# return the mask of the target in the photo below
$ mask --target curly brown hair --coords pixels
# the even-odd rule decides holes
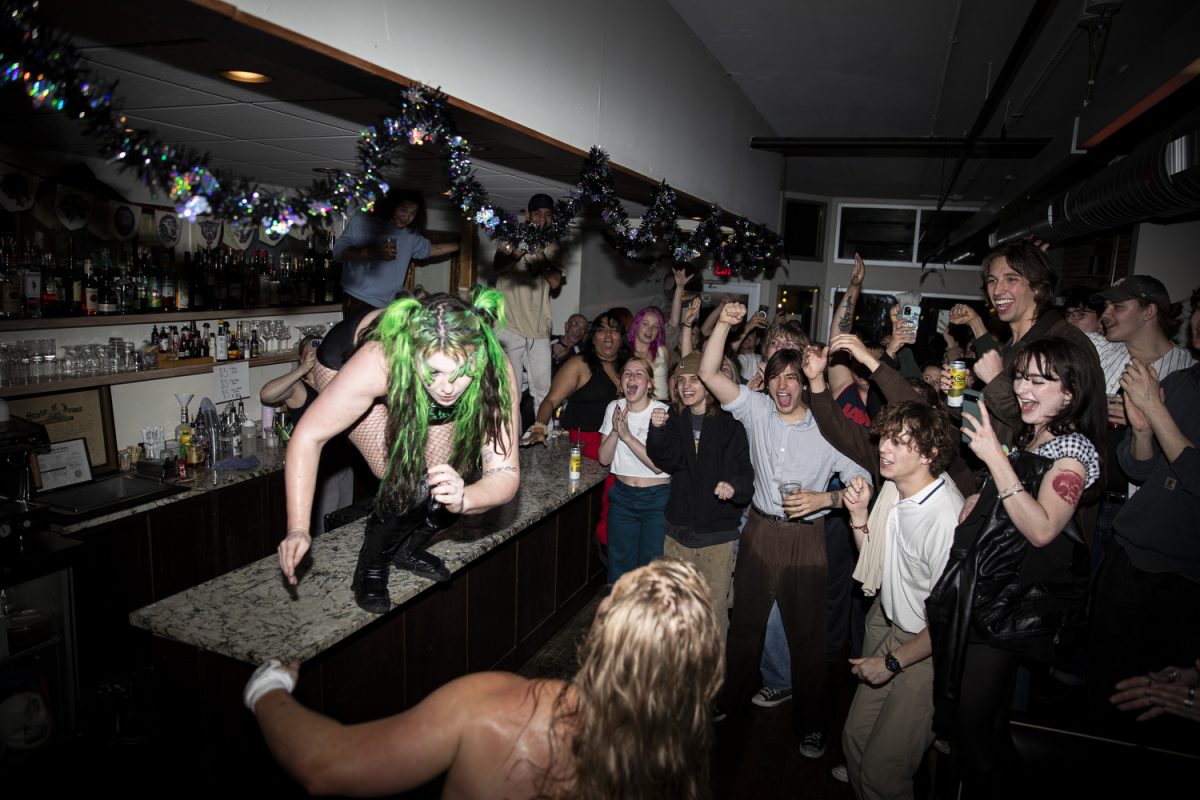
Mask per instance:
[[[872,435],[914,447],[921,456],[930,460],[929,467],[930,473],[935,476],[945,472],[956,456],[958,432],[946,411],[939,406],[933,406],[911,400],[886,405],[874,418],[871,430]]]

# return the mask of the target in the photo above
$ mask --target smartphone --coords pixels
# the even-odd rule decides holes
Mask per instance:
[[[963,390],[963,403],[961,408],[963,417],[971,416],[978,422],[982,420],[979,404],[983,394],[977,390],[968,388]],[[963,443],[970,444],[970,439],[965,432],[962,435]],[[967,425],[964,418],[963,426],[964,432]]]
[[[948,309],[944,309],[939,311],[936,330],[938,334],[942,334],[948,329],[949,323],[949,317],[950,313]]]
[[[755,313],[764,317],[765,318],[767,316],[768,310],[766,305],[760,305]]]

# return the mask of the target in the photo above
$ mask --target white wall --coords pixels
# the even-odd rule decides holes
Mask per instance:
[[[1164,283],[1173,302],[1186,301],[1192,290],[1200,285],[1200,220],[1169,225],[1145,223],[1138,226],[1133,257],[1133,274],[1151,275]]]
[[[580,2],[449,0],[414,2],[371,0],[337,4],[321,0],[234,0],[232,6],[413,79],[438,87],[450,95],[580,149],[600,144],[616,163],[771,226],[777,221],[782,159],[777,155],[749,150],[749,137],[775,133],[671,7],[661,0],[612,0],[606,3]]]

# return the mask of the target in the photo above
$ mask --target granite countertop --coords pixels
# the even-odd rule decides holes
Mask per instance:
[[[52,524],[52,532],[68,535],[78,533],[94,527],[195,497],[201,494],[266,475],[283,469],[286,449],[277,439],[272,440],[274,444],[268,447],[262,438],[256,440],[259,465],[251,469],[217,471],[214,481],[214,472],[206,468],[199,468],[191,481],[180,485],[188,487],[189,491],[157,499],[131,507],[68,524]]]
[[[130,623],[156,635],[256,665],[271,657],[309,660],[380,617],[361,610],[354,601],[351,584],[366,520],[360,520],[315,537],[311,552],[311,566],[295,588],[287,586],[274,555],[130,613]],[[516,497],[504,506],[478,516],[465,516],[441,534],[428,550],[442,558],[454,573],[567,503],[571,499],[603,481],[609,470],[584,457],[581,479],[573,484],[568,479],[569,444],[562,438],[548,448],[534,447],[521,450],[521,486]],[[392,568],[389,588],[394,606],[405,603],[430,586],[434,581]]]

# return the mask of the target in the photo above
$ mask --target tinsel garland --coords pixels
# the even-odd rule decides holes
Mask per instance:
[[[285,234],[292,226],[327,220],[332,213],[356,209],[367,212],[389,189],[383,175],[408,146],[437,145],[448,175],[451,202],[491,237],[532,253],[561,239],[585,205],[595,206],[610,230],[607,240],[628,260],[688,263],[708,254],[743,277],[755,277],[778,265],[783,251],[780,236],[743,217],[735,218],[729,234],[721,230],[722,211],[715,204],[690,234],[677,227],[676,192],[664,181],[653,191],[648,209],[635,227],[615,191],[607,154],[597,146],[590,149],[576,186],[555,206],[552,221],[540,228],[491,203],[471,164],[471,144],[457,132],[444,93],[429,87],[417,86],[400,92],[397,112],[359,134],[357,173],[336,172],[293,195],[266,192],[245,178],[209,169],[207,155],[165,144],[150,132],[132,129],[114,104],[112,84],[98,84],[81,64],[82,59],[68,37],[40,19],[36,2],[5,1],[0,36],[0,65],[5,83],[21,83],[34,108],[48,108],[76,116],[99,141],[101,153],[134,172],[152,191],[168,195],[182,217],[191,220],[205,213],[237,223],[262,225],[273,234]]]

